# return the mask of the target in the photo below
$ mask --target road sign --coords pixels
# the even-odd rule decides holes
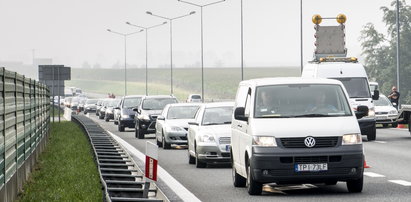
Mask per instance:
[[[151,180],[156,181],[157,181],[157,175],[158,157],[158,146],[151,142],[147,141],[146,144],[146,153],[145,172],[145,177]]]

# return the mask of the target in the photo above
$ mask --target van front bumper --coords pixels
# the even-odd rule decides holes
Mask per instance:
[[[364,166],[363,145],[351,145],[349,146],[341,146],[329,148],[295,149],[274,148],[260,147],[253,147],[251,159],[251,167],[255,180],[262,183],[276,183],[280,184],[295,183],[321,183],[333,181],[345,181],[358,179],[363,176]],[[311,171],[297,172],[295,169],[296,164],[315,164],[318,163],[327,163],[328,171]]]

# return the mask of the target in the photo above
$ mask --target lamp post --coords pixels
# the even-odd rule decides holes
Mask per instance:
[[[124,75],[125,89],[124,96],[128,95],[127,94],[127,37],[131,35],[136,34],[143,31],[144,30],[140,30],[136,32],[128,33],[122,33],[114,31],[110,29],[107,29],[107,31],[115,34],[120,35],[124,37],[124,56],[125,60],[124,67]]]
[[[300,63],[301,73],[302,75],[303,67],[303,7],[302,0],[300,0]]]
[[[148,95],[148,84],[147,86],[148,80],[148,30],[152,28],[154,28],[165,24],[168,22],[164,22],[161,24],[154,25],[149,27],[145,27],[141,26],[128,22],[126,22],[126,24],[132,26],[140,28],[144,30],[145,30],[146,35],[145,36],[146,43],[145,49],[146,61],[145,74],[146,72],[145,81],[145,87],[146,95]]]
[[[197,4],[187,1],[181,0],[177,0],[180,2],[185,3],[190,5],[195,6],[200,8],[201,20],[201,68],[202,86],[202,100],[204,103],[204,63],[203,58],[204,60],[203,54],[204,56],[203,45],[203,8],[208,6],[213,5],[215,4],[224,2],[226,0],[222,0],[213,2],[206,4],[202,4],[204,5]]]
[[[241,27],[241,81],[245,80],[244,79],[244,75],[243,70],[244,66],[243,53],[243,0],[241,0]]]
[[[153,16],[167,20],[169,20],[170,26],[170,71],[171,81],[170,86],[171,84],[170,90],[171,96],[173,93],[173,56],[172,51],[173,53],[172,42],[172,24],[173,20],[179,19],[185,17],[195,14],[195,11],[191,11],[190,13],[176,17],[172,18],[166,17],[159,15],[151,13],[153,12],[147,11],[146,13]]]

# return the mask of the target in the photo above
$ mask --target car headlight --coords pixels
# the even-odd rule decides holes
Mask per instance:
[[[399,113],[395,110],[392,110],[388,113],[391,114],[397,114]]]
[[[206,134],[199,136],[199,141],[202,142],[215,142],[215,139],[213,135],[209,134]]]
[[[177,126],[167,126],[166,129],[166,131],[171,132],[177,132],[186,131],[182,128]]]
[[[275,137],[269,136],[254,136],[253,139],[253,145],[263,146],[268,147],[277,147],[277,145]]]
[[[138,119],[143,120],[149,121],[150,119],[151,118],[147,115],[146,114],[142,115],[138,115]]]
[[[374,117],[375,115],[375,109],[373,108],[369,108],[368,116],[370,117]]]
[[[361,134],[345,134],[347,135],[343,135],[342,141],[342,145],[349,145],[362,144],[362,138]]]
[[[130,118],[130,116],[128,115],[122,115],[122,118]]]

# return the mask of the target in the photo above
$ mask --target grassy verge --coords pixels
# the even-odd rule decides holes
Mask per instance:
[[[57,116],[63,117],[64,113],[64,109],[60,109],[60,114],[59,112],[59,108],[57,106],[53,106],[53,108],[49,109],[51,110],[50,112],[50,116],[53,117],[59,117]],[[53,109],[54,107],[54,115],[53,113]]]
[[[70,122],[63,122],[61,123],[51,123],[51,132],[49,141],[45,151],[40,156],[36,169],[33,173],[28,183],[24,187],[24,193],[19,197],[18,201],[102,201],[102,194],[99,174],[91,152],[91,148],[87,139],[80,127],[74,123]]]

